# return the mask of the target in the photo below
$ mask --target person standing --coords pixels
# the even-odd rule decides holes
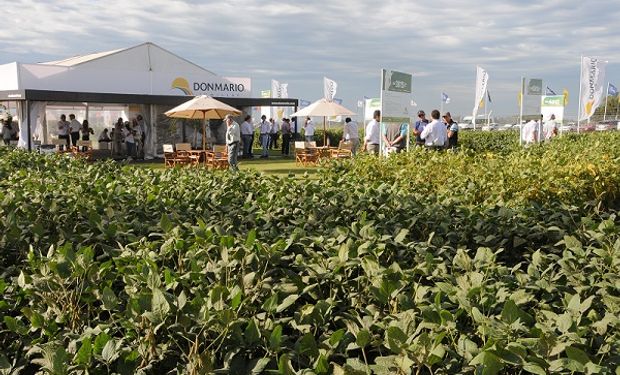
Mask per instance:
[[[239,151],[239,145],[241,138],[239,125],[234,121],[231,115],[226,115],[224,121],[227,127],[226,136],[227,150],[227,154],[229,166],[230,170],[234,172],[238,171],[238,164],[237,160]]]
[[[525,145],[535,144],[538,140],[538,130],[539,126],[538,122],[532,119],[523,126],[522,131],[522,139]]]
[[[243,158],[252,158],[252,143],[254,131],[254,128],[251,122],[251,117],[252,116],[248,115],[244,118],[244,122],[241,124],[240,129],[241,138],[243,146]]]
[[[122,155],[123,129],[124,129],[123,122],[123,118],[118,118],[118,119],[112,130],[112,137],[113,155]]]
[[[136,152],[135,133],[133,129],[131,127],[129,122],[128,121],[124,123],[125,127],[123,130],[123,133],[125,141],[128,158],[135,158],[136,156]]]
[[[61,114],[60,119],[57,124],[58,128],[58,138],[60,139],[64,139],[66,142],[66,144],[67,150],[70,146],[69,130],[70,128],[69,123],[70,122],[66,121],[66,117],[65,114]]]
[[[420,135],[420,139],[424,140],[426,148],[437,150],[444,149],[448,142],[448,135],[446,127],[440,120],[439,122],[440,112],[437,110],[433,110],[431,113],[431,117],[432,121],[424,127],[424,129]]]
[[[270,144],[269,149],[277,148],[278,147],[277,143],[279,136],[279,127],[280,127],[276,120],[272,118],[273,119],[270,119],[271,126],[270,133]]]
[[[82,124],[80,124],[80,122],[76,120],[76,118],[74,114],[70,114],[69,117],[70,120],[69,125],[70,132],[71,138],[71,144],[73,147],[77,147],[77,142],[79,141],[80,137],[80,129],[82,128]]]
[[[310,117],[307,117],[307,118],[304,125],[305,135],[305,140],[306,142],[310,142],[314,141],[315,127],[315,126],[313,122]]]
[[[10,119],[6,119],[4,121],[3,119],[2,134],[3,141],[5,146],[10,146],[12,128],[11,126]]]
[[[367,124],[366,129],[366,134],[363,148],[368,152],[377,156],[379,152],[380,134],[380,126],[379,122],[381,115],[379,110],[375,110],[373,114],[373,119]]]
[[[261,158],[268,158],[269,154],[268,153],[268,149],[270,138],[270,134],[271,124],[266,120],[266,116],[262,114],[261,118],[261,122],[259,124],[260,134],[260,138],[262,149],[262,153]]]
[[[407,136],[407,129],[410,125],[407,123],[398,124],[396,123],[390,123],[386,125],[382,135],[386,147],[390,152],[390,148],[394,152],[400,153],[404,149],[406,148]]]
[[[421,111],[418,111],[418,119],[415,123],[414,126],[413,133],[415,136],[415,144],[418,146],[424,146],[425,143],[423,139],[420,138],[420,136],[425,127],[429,122],[427,118],[425,117],[425,113],[423,110],[419,110]]]
[[[459,129],[458,124],[452,118],[450,112],[446,112],[443,116],[444,123],[446,127],[447,131],[448,139],[448,148],[453,149],[458,146],[458,133]]]
[[[359,136],[358,125],[356,121],[352,121],[348,116],[345,120],[343,135],[343,141],[347,142],[351,142],[352,146],[351,150],[353,155],[356,155],[357,150],[359,147]]]
[[[283,121],[281,130],[282,136],[282,155],[288,156],[290,152],[290,143],[292,134],[291,127],[290,119],[284,118]]]
[[[84,141],[90,141],[90,135],[95,133],[93,129],[89,127],[88,119],[84,119],[82,125],[80,132],[81,130],[81,140]],[[87,150],[87,146],[83,146],[82,149],[83,152]]]
[[[555,115],[553,114],[552,113],[549,120],[545,122],[543,129],[544,140],[549,141],[558,134],[558,128]]]
[[[147,130],[147,126],[146,122],[141,114],[138,114],[136,118],[137,124],[136,130],[139,132],[140,149],[138,153],[138,157],[144,159],[146,154],[146,148]]]

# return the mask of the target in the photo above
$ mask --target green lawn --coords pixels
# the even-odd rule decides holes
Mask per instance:
[[[265,173],[270,175],[285,176],[292,174],[300,176],[306,173],[313,176],[317,171],[318,167],[314,166],[304,167],[296,163],[293,154],[287,157],[283,157],[278,150],[270,150],[270,158],[264,159],[257,156],[261,154],[259,149],[254,149],[255,159],[239,159],[239,166],[240,170],[252,170]],[[163,160],[146,162],[139,162],[130,165],[137,167],[143,168],[164,169],[164,164]]]

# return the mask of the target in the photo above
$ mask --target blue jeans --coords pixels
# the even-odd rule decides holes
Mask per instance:
[[[268,156],[268,150],[270,138],[270,134],[266,133],[265,134],[261,134],[261,140],[262,152],[262,156]]]
[[[238,162],[237,162],[239,147],[239,142],[234,142],[236,143],[228,144],[227,149],[227,156],[230,170],[234,172],[239,170],[238,169]]]

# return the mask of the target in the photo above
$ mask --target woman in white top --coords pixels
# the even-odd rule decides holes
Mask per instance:
[[[307,117],[306,121],[304,125],[305,133],[305,138],[306,142],[310,142],[314,141],[315,127],[313,122],[310,117]]]
[[[135,133],[131,127],[130,126],[129,122],[125,122],[125,128],[123,129],[128,157],[130,157],[135,158],[136,154],[136,148],[134,135]]]

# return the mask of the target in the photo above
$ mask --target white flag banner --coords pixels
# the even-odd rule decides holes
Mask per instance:
[[[596,58],[588,57],[582,57],[582,64],[581,79],[580,83],[581,87],[581,96],[580,101],[579,122],[590,118],[601,103],[603,95],[604,89],[605,73],[607,61],[603,61]]]
[[[272,80],[271,83],[271,97],[274,98],[281,98],[281,86],[280,82],[276,80]]]
[[[482,68],[478,66],[477,69],[476,90],[475,93],[475,103],[473,111],[473,117],[474,121],[475,121],[479,107],[481,102],[484,98],[487,90],[488,78],[488,73]]]
[[[288,83],[282,83],[280,86],[280,98],[288,98]]]
[[[336,94],[337,90],[337,83],[334,81],[326,77],[324,77],[324,96],[328,101],[332,101],[334,98]]]

